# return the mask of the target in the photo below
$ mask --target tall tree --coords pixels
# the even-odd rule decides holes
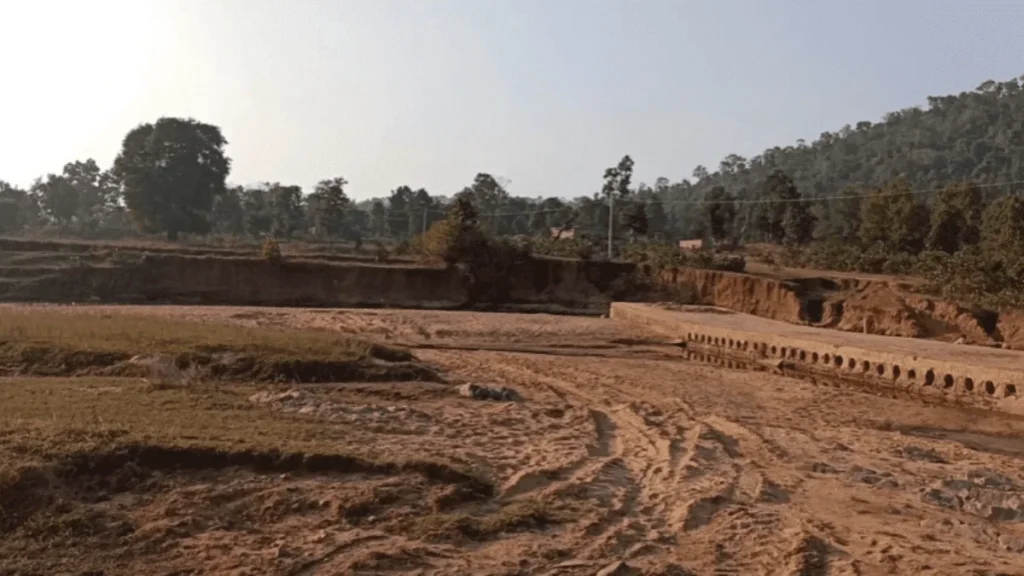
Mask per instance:
[[[967,246],[977,244],[981,238],[981,224],[984,199],[980,189],[968,182],[949,186],[941,191],[932,210],[931,219],[931,228],[927,242],[929,249],[943,251],[951,254]]]
[[[372,200],[371,211],[370,211],[374,235],[378,237],[384,237],[386,232],[387,220],[387,209],[382,200]]]
[[[414,194],[411,188],[403,185],[392,191],[388,200],[388,228],[390,236],[394,238],[399,239],[407,236],[409,225],[409,210]]]
[[[859,242],[862,212],[863,193],[852,187],[846,187],[837,197],[819,202],[816,211],[816,216],[818,225],[816,233],[817,237],[849,244]]]
[[[785,243],[792,245],[802,245],[808,243],[813,237],[813,233],[815,226],[815,218],[812,212],[810,203],[801,199],[790,203],[787,207],[783,221],[783,228],[785,232]]]
[[[649,230],[649,234],[655,237],[663,239],[663,237],[668,231],[668,217],[661,198],[656,192],[647,205],[646,211]]]
[[[278,237],[289,239],[298,231],[305,227],[302,203],[303,199],[300,186],[285,186],[278,183],[274,183],[267,186],[269,196],[272,219],[271,232]]]
[[[39,178],[33,186],[33,193],[39,197],[43,212],[58,224],[62,233],[78,212],[79,202],[79,193],[64,177],[50,174],[44,180]]]
[[[110,173],[102,171],[94,159],[90,158],[83,162],[79,161],[66,164],[63,169],[62,176],[78,193],[78,206],[76,216],[77,220],[84,228],[95,229],[109,210],[117,203],[119,191],[114,179]]]
[[[649,231],[649,222],[646,210],[646,204],[642,202],[631,202],[624,212],[623,226],[629,231],[631,237],[640,236],[646,236]]]
[[[787,211],[802,198],[791,178],[783,170],[777,169],[771,172],[762,187],[762,198],[765,202],[760,205],[759,213],[756,219],[756,226],[768,240],[781,243],[785,239],[786,233],[785,221]],[[791,223],[799,218],[790,218]]]
[[[15,234],[30,226],[34,225],[39,216],[39,207],[36,201],[36,197],[0,179],[0,234]]]
[[[863,202],[862,222],[860,234],[863,242],[868,245],[881,244],[891,251],[917,254],[924,248],[930,225],[930,215],[926,206],[917,202],[906,180],[901,179],[871,193]]]
[[[340,238],[345,236],[347,226],[346,213],[350,211],[350,200],[344,190],[349,181],[342,177],[336,177],[332,179],[323,180],[317,184],[309,200],[316,203],[316,211],[311,215],[318,234],[331,238]]]
[[[432,199],[426,189],[421,188],[413,194],[410,210],[410,228],[409,232],[410,236],[425,233],[426,229],[429,224],[429,219],[432,203]]]
[[[165,117],[152,124],[143,124],[130,131],[122,143],[122,149],[114,164],[115,176],[121,180],[126,205],[139,228],[145,231],[166,233],[169,239],[174,240],[182,233],[206,234],[209,230],[209,214],[213,207],[214,199],[225,192],[225,181],[230,170],[230,161],[223,152],[227,143],[218,127],[191,119],[169,118]]]
[[[621,200],[627,198],[631,193],[631,182],[634,162],[630,156],[626,154],[616,166],[606,169],[604,176],[604,183],[602,189],[602,194],[609,199],[609,215],[605,220],[614,222],[614,215],[610,213],[615,200]],[[609,247],[609,253],[615,235],[614,224],[610,224],[606,237]],[[645,225],[646,227],[646,215],[644,215]]]
[[[987,253],[997,255],[1004,253],[1014,253],[1018,255],[1024,255],[1024,197],[1018,196],[1005,196],[991,203],[983,212],[983,229],[982,245]]]
[[[243,209],[245,231],[254,238],[259,238],[271,233],[273,222],[273,215],[268,191],[260,187],[242,189],[240,196]]]
[[[705,231],[716,244],[732,236],[734,229],[737,211],[734,197],[721,186],[717,186],[708,191],[705,197],[704,207]]]
[[[216,197],[211,216],[211,229],[218,233],[236,236],[244,234],[245,230],[245,213],[242,203],[242,196],[244,189],[240,186],[225,189],[225,194]]]

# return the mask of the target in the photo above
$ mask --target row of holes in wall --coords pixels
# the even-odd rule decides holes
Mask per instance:
[[[904,375],[900,366],[895,364],[887,368],[884,363],[873,364],[866,360],[862,361],[852,358],[845,359],[839,355],[831,355],[827,353],[820,355],[816,352],[809,353],[802,349],[782,347],[760,343],[721,337],[714,337],[702,334],[690,333],[687,336],[688,341],[728,348],[733,350],[758,353],[806,362],[834,367],[867,374],[875,373],[879,377],[891,377],[894,381]],[[1011,397],[1017,394],[1016,385],[1007,383],[998,387],[993,381],[983,381],[980,388],[989,396]],[[930,367],[924,374],[924,386],[932,386],[936,384],[936,374]],[[956,378],[950,374],[944,374],[941,384],[946,389],[955,388]],[[975,392],[976,386],[973,378],[965,377],[962,382],[962,388],[968,392]],[[918,369],[910,368],[905,375],[908,380],[915,381],[918,377]]]

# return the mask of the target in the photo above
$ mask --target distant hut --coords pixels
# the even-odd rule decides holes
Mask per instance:
[[[567,229],[563,229],[558,227],[550,228],[550,237],[555,240],[570,240],[574,239],[575,229],[573,228]]]
[[[679,250],[688,250],[692,251],[701,250],[703,247],[704,242],[703,239],[686,239],[682,240],[679,240],[678,244]]]

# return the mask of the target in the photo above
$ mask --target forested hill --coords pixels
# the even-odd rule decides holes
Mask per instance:
[[[825,132],[812,142],[799,141],[793,146],[771,148],[750,159],[730,154],[716,167],[698,166],[693,173],[693,179],[671,184],[662,179],[656,187],[668,201],[701,200],[709,190],[720,185],[735,197],[752,198],[759,196],[768,174],[777,167],[787,173],[805,198],[835,195],[848,186],[863,189],[875,188],[902,177],[915,189],[940,188],[958,180],[986,184],[1024,180],[1024,76],[1004,82],[987,81],[973,91],[953,95],[928,97],[926,108],[915,107],[889,113],[878,123],[864,121],[845,126],[836,132]],[[687,218],[682,210],[673,210],[682,220]],[[1008,186],[999,190],[1007,194],[1012,188]]]

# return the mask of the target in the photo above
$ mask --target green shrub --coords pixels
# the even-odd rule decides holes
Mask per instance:
[[[272,237],[267,237],[263,242],[261,248],[261,253],[263,258],[272,263],[280,263],[283,258],[282,252],[279,243]]]

